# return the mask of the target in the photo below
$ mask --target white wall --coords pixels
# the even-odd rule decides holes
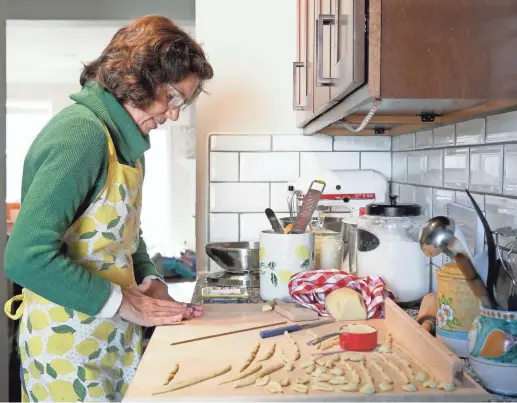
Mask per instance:
[[[295,114],[292,110],[292,65],[296,57],[296,33],[297,27],[296,0],[264,0],[260,1],[242,0],[196,0],[196,38],[202,44],[213,67],[215,76],[206,86],[211,95],[199,97],[196,107],[197,152],[196,233],[199,271],[205,264],[204,248],[207,238],[208,207],[207,203],[208,175],[208,133],[219,132],[270,134],[291,134],[300,133],[295,124]]]

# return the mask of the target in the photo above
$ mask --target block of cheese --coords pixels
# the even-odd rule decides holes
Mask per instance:
[[[331,292],[326,296],[325,303],[326,311],[336,320],[367,320],[367,309],[361,294],[350,288],[344,287]]]

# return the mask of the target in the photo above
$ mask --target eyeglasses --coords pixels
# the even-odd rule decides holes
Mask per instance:
[[[178,108],[183,109],[192,104],[201,91],[201,88],[198,87],[194,93],[190,98],[187,98],[178,90],[171,84],[167,84],[168,98],[168,102],[169,108],[174,109]]]

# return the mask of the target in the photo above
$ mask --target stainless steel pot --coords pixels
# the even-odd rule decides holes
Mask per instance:
[[[259,262],[259,242],[224,242],[220,243],[212,243],[206,244],[205,249],[207,255],[226,271],[230,273],[238,273],[242,274],[252,272],[258,272],[260,263]]]

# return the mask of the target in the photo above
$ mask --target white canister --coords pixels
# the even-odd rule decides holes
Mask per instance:
[[[310,271],[314,269],[314,232],[308,232],[301,234],[277,234],[270,230],[260,232],[260,249],[259,253],[260,263],[260,294],[262,299],[266,301],[273,301],[275,298],[285,302],[295,302],[289,294],[288,287],[288,283],[292,275],[304,271]]]

